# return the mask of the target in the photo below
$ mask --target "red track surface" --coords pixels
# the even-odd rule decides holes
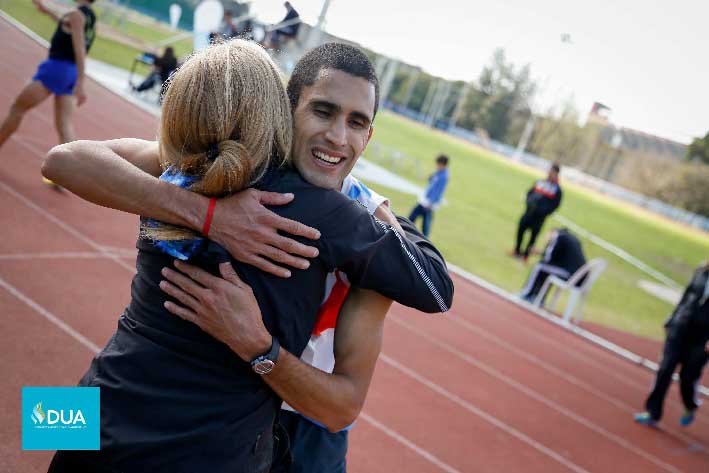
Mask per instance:
[[[661,429],[649,429],[633,424],[631,414],[640,407],[654,376],[650,372],[597,348],[458,277],[454,310],[444,318],[418,314],[396,305],[388,317],[384,349],[364,412],[351,436],[349,467],[350,472],[433,471],[546,472],[564,471],[597,472],[709,471],[709,415],[701,411],[695,424],[684,430],[676,426],[681,407],[675,387],[668,397],[666,418]],[[41,156],[55,143],[50,102],[31,112],[18,132],[0,152],[0,218],[3,224],[0,245],[0,387],[2,429],[0,433],[0,472],[45,472],[51,453],[21,451],[20,395],[22,386],[75,384],[93,357],[92,344],[99,347],[106,342],[128,300],[137,218],[90,205],[65,192],[59,193],[42,185],[39,174]],[[95,84],[88,83],[89,101],[76,117],[79,137],[99,139],[121,136],[151,137],[155,135],[156,120]],[[0,19],[1,71],[0,109],[5,110],[46,51]]]

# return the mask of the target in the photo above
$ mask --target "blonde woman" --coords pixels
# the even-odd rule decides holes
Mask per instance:
[[[282,279],[231,259],[223,249],[207,239],[214,199],[207,210],[202,235],[144,218],[138,243],[137,273],[131,286],[132,301],[119,321],[117,331],[81,380],[80,385],[101,387],[101,450],[97,452],[58,452],[49,470],[53,472],[74,471],[266,472],[272,468],[274,447],[273,428],[281,401],[262,380],[278,361],[279,345],[298,356],[308,342],[322,298],[326,274],[339,267],[354,285],[375,290],[392,299],[424,311],[440,311],[431,294],[431,285],[448,276],[443,265],[439,266],[390,227],[371,218],[365,208],[336,191],[319,188],[305,181],[289,164],[291,129],[289,103],[276,67],[260,46],[237,39],[195,54],[175,73],[166,93],[159,138],[165,180],[215,198],[252,186],[265,191],[295,193],[294,202],[273,211],[318,229],[322,236],[315,244],[320,252],[307,270],[294,270],[290,279]],[[235,283],[247,282],[258,303],[270,339],[266,353],[246,353],[214,339],[196,325],[171,315],[165,308],[166,296],[160,289],[162,267],[172,267],[175,256]],[[439,303],[450,304],[451,294]]]

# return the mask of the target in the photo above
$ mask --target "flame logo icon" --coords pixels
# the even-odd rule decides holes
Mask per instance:
[[[42,404],[40,401],[33,409],[31,417],[33,421],[36,425],[38,423],[42,424],[46,417],[46,416],[42,409]]]

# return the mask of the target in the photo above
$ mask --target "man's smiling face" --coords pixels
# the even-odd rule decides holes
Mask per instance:
[[[376,94],[374,85],[366,79],[354,76],[340,70],[327,68],[320,71],[313,85],[303,87],[294,114],[293,158],[295,165],[303,177],[309,182],[319,187],[340,190],[344,179],[350,172],[357,160],[363,152],[371,136]]]

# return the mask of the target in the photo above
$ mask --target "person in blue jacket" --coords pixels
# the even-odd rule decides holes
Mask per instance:
[[[420,197],[416,206],[412,211],[408,219],[415,223],[419,217],[423,217],[422,232],[427,238],[430,233],[430,228],[433,215],[433,211],[439,207],[449,180],[449,172],[448,168],[449,158],[445,155],[439,155],[436,159],[436,164],[437,170],[429,176],[429,184],[424,194]]]

